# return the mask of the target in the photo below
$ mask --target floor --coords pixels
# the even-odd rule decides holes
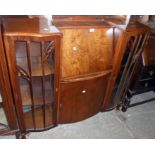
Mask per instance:
[[[58,138],[65,139],[92,139],[90,138],[97,139],[129,139],[134,138],[139,139],[143,138],[144,139],[148,138],[150,139],[155,138],[155,100],[135,107],[129,108],[127,112],[125,113],[113,110],[113,111],[102,113],[100,113],[86,120],[76,123],[64,125],[60,125],[57,127],[53,129],[46,131],[38,133],[31,133],[26,137],[29,139],[54,139]],[[155,97],[155,94],[152,92],[148,93],[147,93],[140,95],[134,96],[133,100],[132,98],[132,103],[143,101],[144,99],[148,99],[154,97]],[[5,137],[0,137],[1,138],[7,138],[11,139],[16,137],[14,136],[3,136]]]

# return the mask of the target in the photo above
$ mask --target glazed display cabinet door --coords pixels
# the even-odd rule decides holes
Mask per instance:
[[[55,70],[56,66],[55,63],[56,43],[56,39],[52,38],[40,38],[34,37],[30,39],[26,38],[22,39],[17,37],[15,40],[8,38],[7,43],[9,43],[7,54],[11,74],[12,86],[14,90],[14,94],[17,106],[21,106],[17,108],[22,108],[23,117],[24,125],[27,131],[40,130],[47,129],[52,127],[56,125],[56,103],[55,99],[56,97],[54,91],[56,86],[55,77],[56,79]]]

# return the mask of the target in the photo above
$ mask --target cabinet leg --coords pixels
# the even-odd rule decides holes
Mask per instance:
[[[16,139],[26,139],[26,137],[25,133],[16,132],[15,136],[16,134]]]
[[[24,134],[25,135],[21,135],[21,139],[26,139],[26,135]]]
[[[122,112],[126,112],[130,104],[130,98],[126,97],[124,104],[122,106],[121,110]]]
[[[18,132],[15,133],[16,139],[19,139],[20,137],[20,133]]]

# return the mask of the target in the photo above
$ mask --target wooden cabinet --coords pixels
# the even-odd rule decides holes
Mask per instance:
[[[45,20],[41,21],[37,19],[20,19],[18,20],[8,19],[3,23],[4,27],[4,39],[9,70],[12,88],[12,91],[17,111],[17,115],[20,123],[20,128],[23,133],[30,131],[43,130],[57,125],[57,114],[58,96],[57,89],[58,91],[59,68],[60,39],[61,35],[56,27],[46,27],[48,26]],[[40,22],[43,24],[41,28],[36,26],[39,26]],[[29,28],[26,27],[29,26]]]
[[[60,26],[56,24],[56,25],[60,30],[63,36],[61,42],[60,73],[60,92],[59,119],[59,123],[70,123],[79,121],[88,118],[101,111],[102,104],[104,99],[105,93],[112,68],[113,63],[113,59],[115,52],[114,48],[116,43],[115,32],[115,28],[109,25],[100,25],[100,26],[88,24],[83,26],[78,24],[76,26],[69,23],[69,26],[63,25]]]
[[[121,66],[121,61],[128,46],[132,41],[133,36],[136,37],[140,35],[144,35],[148,33],[148,29],[140,24],[126,25],[125,21],[118,18],[114,19],[110,16],[108,21],[108,16],[103,21],[103,16],[94,18],[80,16],[73,18],[68,18],[70,21],[62,20],[55,20],[53,17],[53,25],[43,18],[35,18],[7,19],[3,21],[3,39],[5,47],[5,52],[3,49],[3,55],[4,61],[0,60],[0,72],[3,76],[2,81],[5,83],[6,87],[2,94],[6,100],[6,111],[8,106],[10,108],[6,113],[13,112],[8,115],[8,122],[12,122],[9,126],[18,132],[17,137],[19,136],[24,137],[27,132],[34,131],[41,131],[49,129],[56,126],[58,124],[77,122],[88,118],[99,112],[109,110],[110,108],[110,101],[115,83],[117,77]],[[5,81],[5,76],[8,79]]]

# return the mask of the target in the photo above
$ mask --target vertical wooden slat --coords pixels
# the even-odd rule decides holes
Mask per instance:
[[[60,52],[61,48],[61,40],[60,36],[56,36],[58,37],[55,37],[54,42],[55,51],[54,58],[55,62],[54,71],[54,100],[53,115],[53,122],[54,126],[56,126],[59,120],[59,115],[60,111],[59,113],[60,107],[59,109],[60,96],[59,98],[60,94],[60,79],[61,75],[60,68],[61,63],[60,62],[60,57],[63,55],[61,55],[62,53]]]
[[[33,88],[32,73],[31,60],[30,56],[31,58],[30,53],[30,46],[31,42],[29,41],[27,41],[26,44],[26,49],[27,47],[26,54],[27,54],[28,66],[30,78],[29,87],[30,85],[30,92],[32,104],[31,106],[32,110],[32,116],[34,129],[36,129],[35,113],[34,107],[35,109],[34,105],[34,101]]]
[[[42,88],[43,102],[43,119],[44,129],[46,126],[46,111],[45,113],[46,108],[45,93],[45,77],[44,79],[45,73],[44,66],[45,52],[45,47],[44,42],[41,42],[41,61],[42,71],[41,82]]]

